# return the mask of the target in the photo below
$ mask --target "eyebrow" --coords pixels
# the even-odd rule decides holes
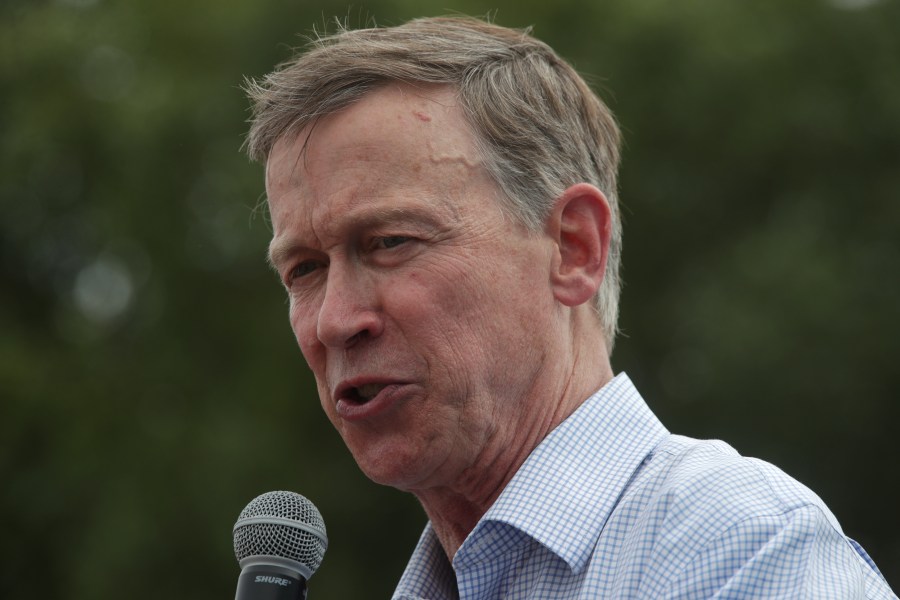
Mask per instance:
[[[295,244],[290,240],[286,239],[273,239],[269,246],[267,256],[267,262],[270,268],[277,273],[279,272],[278,266],[285,262],[294,254],[299,250],[299,246]]]
[[[343,226],[354,231],[365,230],[393,223],[412,223],[431,228],[441,228],[442,223],[434,214],[419,207],[378,207],[362,209],[357,215],[351,215]],[[286,236],[272,239],[268,249],[267,261],[270,267],[278,272],[278,266],[288,261],[290,257],[306,247],[293,239]]]

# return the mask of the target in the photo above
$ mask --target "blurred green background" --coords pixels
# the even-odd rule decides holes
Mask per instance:
[[[395,24],[420,15],[493,13],[501,25],[528,26],[586,74],[619,117],[626,139],[621,186],[626,225],[623,330],[613,359],[616,370],[626,370],[670,429],[687,435],[727,439],[743,453],[773,461],[821,494],[850,534],[867,548],[894,587],[900,586],[900,450],[897,446],[900,340],[900,3],[896,0],[760,0],[749,2],[630,0],[375,1],[195,0],[176,2],[92,0],[3,0],[0,4],[0,210],[0,597],[5,599],[232,598],[238,571],[231,549],[231,525],[248,500],[267,490],[292,489],[316,501],[328,525],[332,546],[311,586],[313,599],[387,598],[426,519],[413,498],[366,481],[320,411],[313,384],[288,327],[285,295],[263,260],[270,230],[256,206],[263,197],[262,169],[239,153],[248,113],[241,78],[264,75],[332,15],[353,23]]]

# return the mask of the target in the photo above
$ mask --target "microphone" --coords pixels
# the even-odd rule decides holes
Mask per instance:
[[[315,505],[302,495],[287,491],[272,491],[261,495],[251,501],[240,514],[233,528],[235,555],[241,568],[235,600],[305,600],[307,596],[306,582],[321,564],[328,542],[324,521]]]

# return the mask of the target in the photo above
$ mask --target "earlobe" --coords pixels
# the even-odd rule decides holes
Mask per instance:
[[[556,299],[566,306],[574,307],[590,301],[599,289],[604,276],[611,232],[611,221],[609,205],[603,193],[593,185],[580,183],[566,189],[556,202],[547,224],[549,233],[556,243],[557,254],[551,275],[551,283]]]

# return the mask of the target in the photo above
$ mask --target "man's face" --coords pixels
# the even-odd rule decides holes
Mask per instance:
[[[290,321],[298,343],[315,376],[322,406],[364,472],[375,481],[411,491],[456,484],[514,446],[530,411],[540,404],[533,391],[553,347],[547,341],[560,316],[548,283],[553,246],[548,236],[528,232],[501,212],[498,190],[481,166],[475,144],[450,90],[393,85],[370,93],[358,103],[275,145],[267,165],[267,190],[274,231],[269,255],[289,293]]]

